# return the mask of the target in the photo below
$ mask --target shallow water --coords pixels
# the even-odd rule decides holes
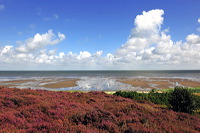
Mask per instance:
[[[171,78],[188,79],[196,81],[200,81],[200,70],[186,71],[181,70],[183,71],[0,71],[0,81],[22,80],[32,80],[29,82],[25,82],[16,84],[14,87],[23,88],[41,89],[45,89],[49,90],[49,88],[40,87],[47,83],[55,83],[61,81],[63,81],[63,79],[68,78],[80,79],[77,83],[77,87],[61,88],[55,90],[74,90],[89,91],[93,90],[104,91],[127,90],[151,90],[147,88],[143,89],[139,87],[133,87],[130,85],[122,83],[117,81],[117,79],[122,78],[128,78],[132,79],[137,78],[144,78],[148,81],[148,78]]]

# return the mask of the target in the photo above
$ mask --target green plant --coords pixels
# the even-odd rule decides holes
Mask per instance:
[[[195,105],[195,101],[194,97],[192,93],[189,89],[182,87],[175,87],[174,91],[170,93],[172,94],[171,95],[169,99],[169,102],[171,106],[172,110],[176,111],[177,112],[193,113],[193,111],[194,111],[196,107]]]
[[[139,93],[135,91],[127,91],[129,92],[122,91],[118,91],[112,95],[120,96],[123,97],[128,98],[139,101],[141,100],[145,100],[150,101],[156,104],[167,105],[169,105],[168,101],[169,95],[169,93],[159,93],[155,91],[157,90],[154,90],[150,91],[150,93]]]

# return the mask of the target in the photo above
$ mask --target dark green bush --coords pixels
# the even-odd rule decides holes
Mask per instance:
[[[114,94],[114,95],[123,97],[128,98],[139,101],[140,100],[145,100],[150,101],[156,104],[167,105],[169,105],[168,101],[169,93],[158,93],[153,90],[154,91],[152,91],[149,93],[138,93],[135,91],[130,91],[126,92],[122,91],[118,91],[115,93]]]
[[[150,101],[156,104],[166,105],[170,107],[173,110],[177,112],[193,113],[195,109],[200,109],[200,96],[194,95],[193,96],[193,91],[194,93],[195,89],[191,90],[181,87],[175,87],[173,91],[170,93],[159,93],[154,90],[153,90],[149,93],[139,93],[135,91],[127,91],[129,92],[121,91],[117,91],[114,95],[132,99],[138,101],[143,100]]]
[[[171,95],[169,99],[169,102],[171,106],[172,110],[176,111],[177,112],[193,113],[193,111],[194,111],[196,107],[195,105],[195,101],[194,97],[192,93],[189,89],[182,87],[175,87],[174,91],[170,93],[172,94]]]

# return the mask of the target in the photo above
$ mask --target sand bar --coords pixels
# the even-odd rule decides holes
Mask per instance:
[[[34,79],[26,80],[22,79],[20,80],[16,80],[4,81],[0,82],[0,86],[10,87],[14,87],[25,88],[23,87],[32,88],[47,88],[51,89],[62,88],[72,87],[77,86],[76,82],[80,79],[64,78],[54,78],[56,79],[48,78],[43,78],[41,79]]]
[[[5,81],[1,82],[0,83],[9,83],[7,84],[14,83],[18,83],[31,82],[33,80],[13,80],[9,81]]]
[[[20,84],[31,82],[33,82],[33,80],[11,80],[9,81],[4,81],[0,82],[0,86],[10,87],[14,87],[19,85]]]
[[[134,87],[139,87],[145,89],[145,88],[154,89],[164,89],[171,88],[175,87],[178,82],[179,87],[180,86],[189,87],[200,87],[200,81],[195,81],[188,79],[169,78],[135,78],[131,79],[127,78],[128,79],[124,78],[117,81],[128,84],[133,86]]]
[[[76,81],[77,83],[78,79],[73,79],[69,80],[63,81],[55,83],[54,83],[43,85],[43,87],[48,88],[55,89],[60,88],[64,88],[77,86]]]
[[[136,88],[138,90],[161,89],[163,89],[174,88],[177,82],[180,86],[191,87],[200,87],[200,81],[195,81],[190,79],[168,78],[117,78],[113,77],[113,79],[116,79],[116,82],[120,82],[122,83],[131,85],[134,88],[132,89]],[[78,86],[77,83],[80,79],[81,80],[83,79],[65,78],[42,78],[40,79],[22,79],[6,81],[2,81],[0,82],[0,86],[11,87],[24,88],[43,89],[47,88],[48,89],[56,89],[72,87]],[[86,83],[83,84],[90,85],[93,83],[88,83],[90,82],[86,80]],[[121,88],[125,90],[127,89],[125,88]]]

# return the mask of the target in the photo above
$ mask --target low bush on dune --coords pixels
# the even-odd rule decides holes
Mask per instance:
[[[138,93],[134,91],[127,91],[129,92],[121,91],[117,91],[114,95],[123,97],[128,98],[139,101],[142,100],[150,101],[156,104],[166,105],[168,107],[177,112],[182,112],[186,113],[193,114],[195,110],[200,109],[200,96],[195,95],[192,93],[196,91],[194,89],[192,90],[187,88],[181,87],[175,87],[174,90],[170,91],[171,92],[161,93],[155,92],[155,90],[153,90],[149,93]]]
[[[65,92],[57,92],[41,90],[20,89],[12,88],[2,88],[0,90],[0,131],[3,132],[65,132],[86,133],[84,132],[93,133],[117,133],[124,132],[124,133],[139,132],[200,132],[200,119],[194,116],[184,113],[179,113],[166,109],[162,109],[150,102],[146,101],[137,101],[112,95],[105,94],[104,92],[73,93]]]
[[[177,112],[193,113],[196,108],[194,96],[191,91],[186,88],[180,87],[175,87],[174,91],[170,93],[172,94],[170,95],[169,99],[169,102],[172,108],[172,110],[176,111]]]
[[[150,101],[156,104],[167,105],[169,105],[168,99],[169,101],[169,95],[171,94],[167,93],[162,93],[154,92],[154,90],[149,93],[139,93],[135,91],[118,91],[115,93],[114,94],[114,95],[123,97],[128,98],[139,101],[142,100]]]

